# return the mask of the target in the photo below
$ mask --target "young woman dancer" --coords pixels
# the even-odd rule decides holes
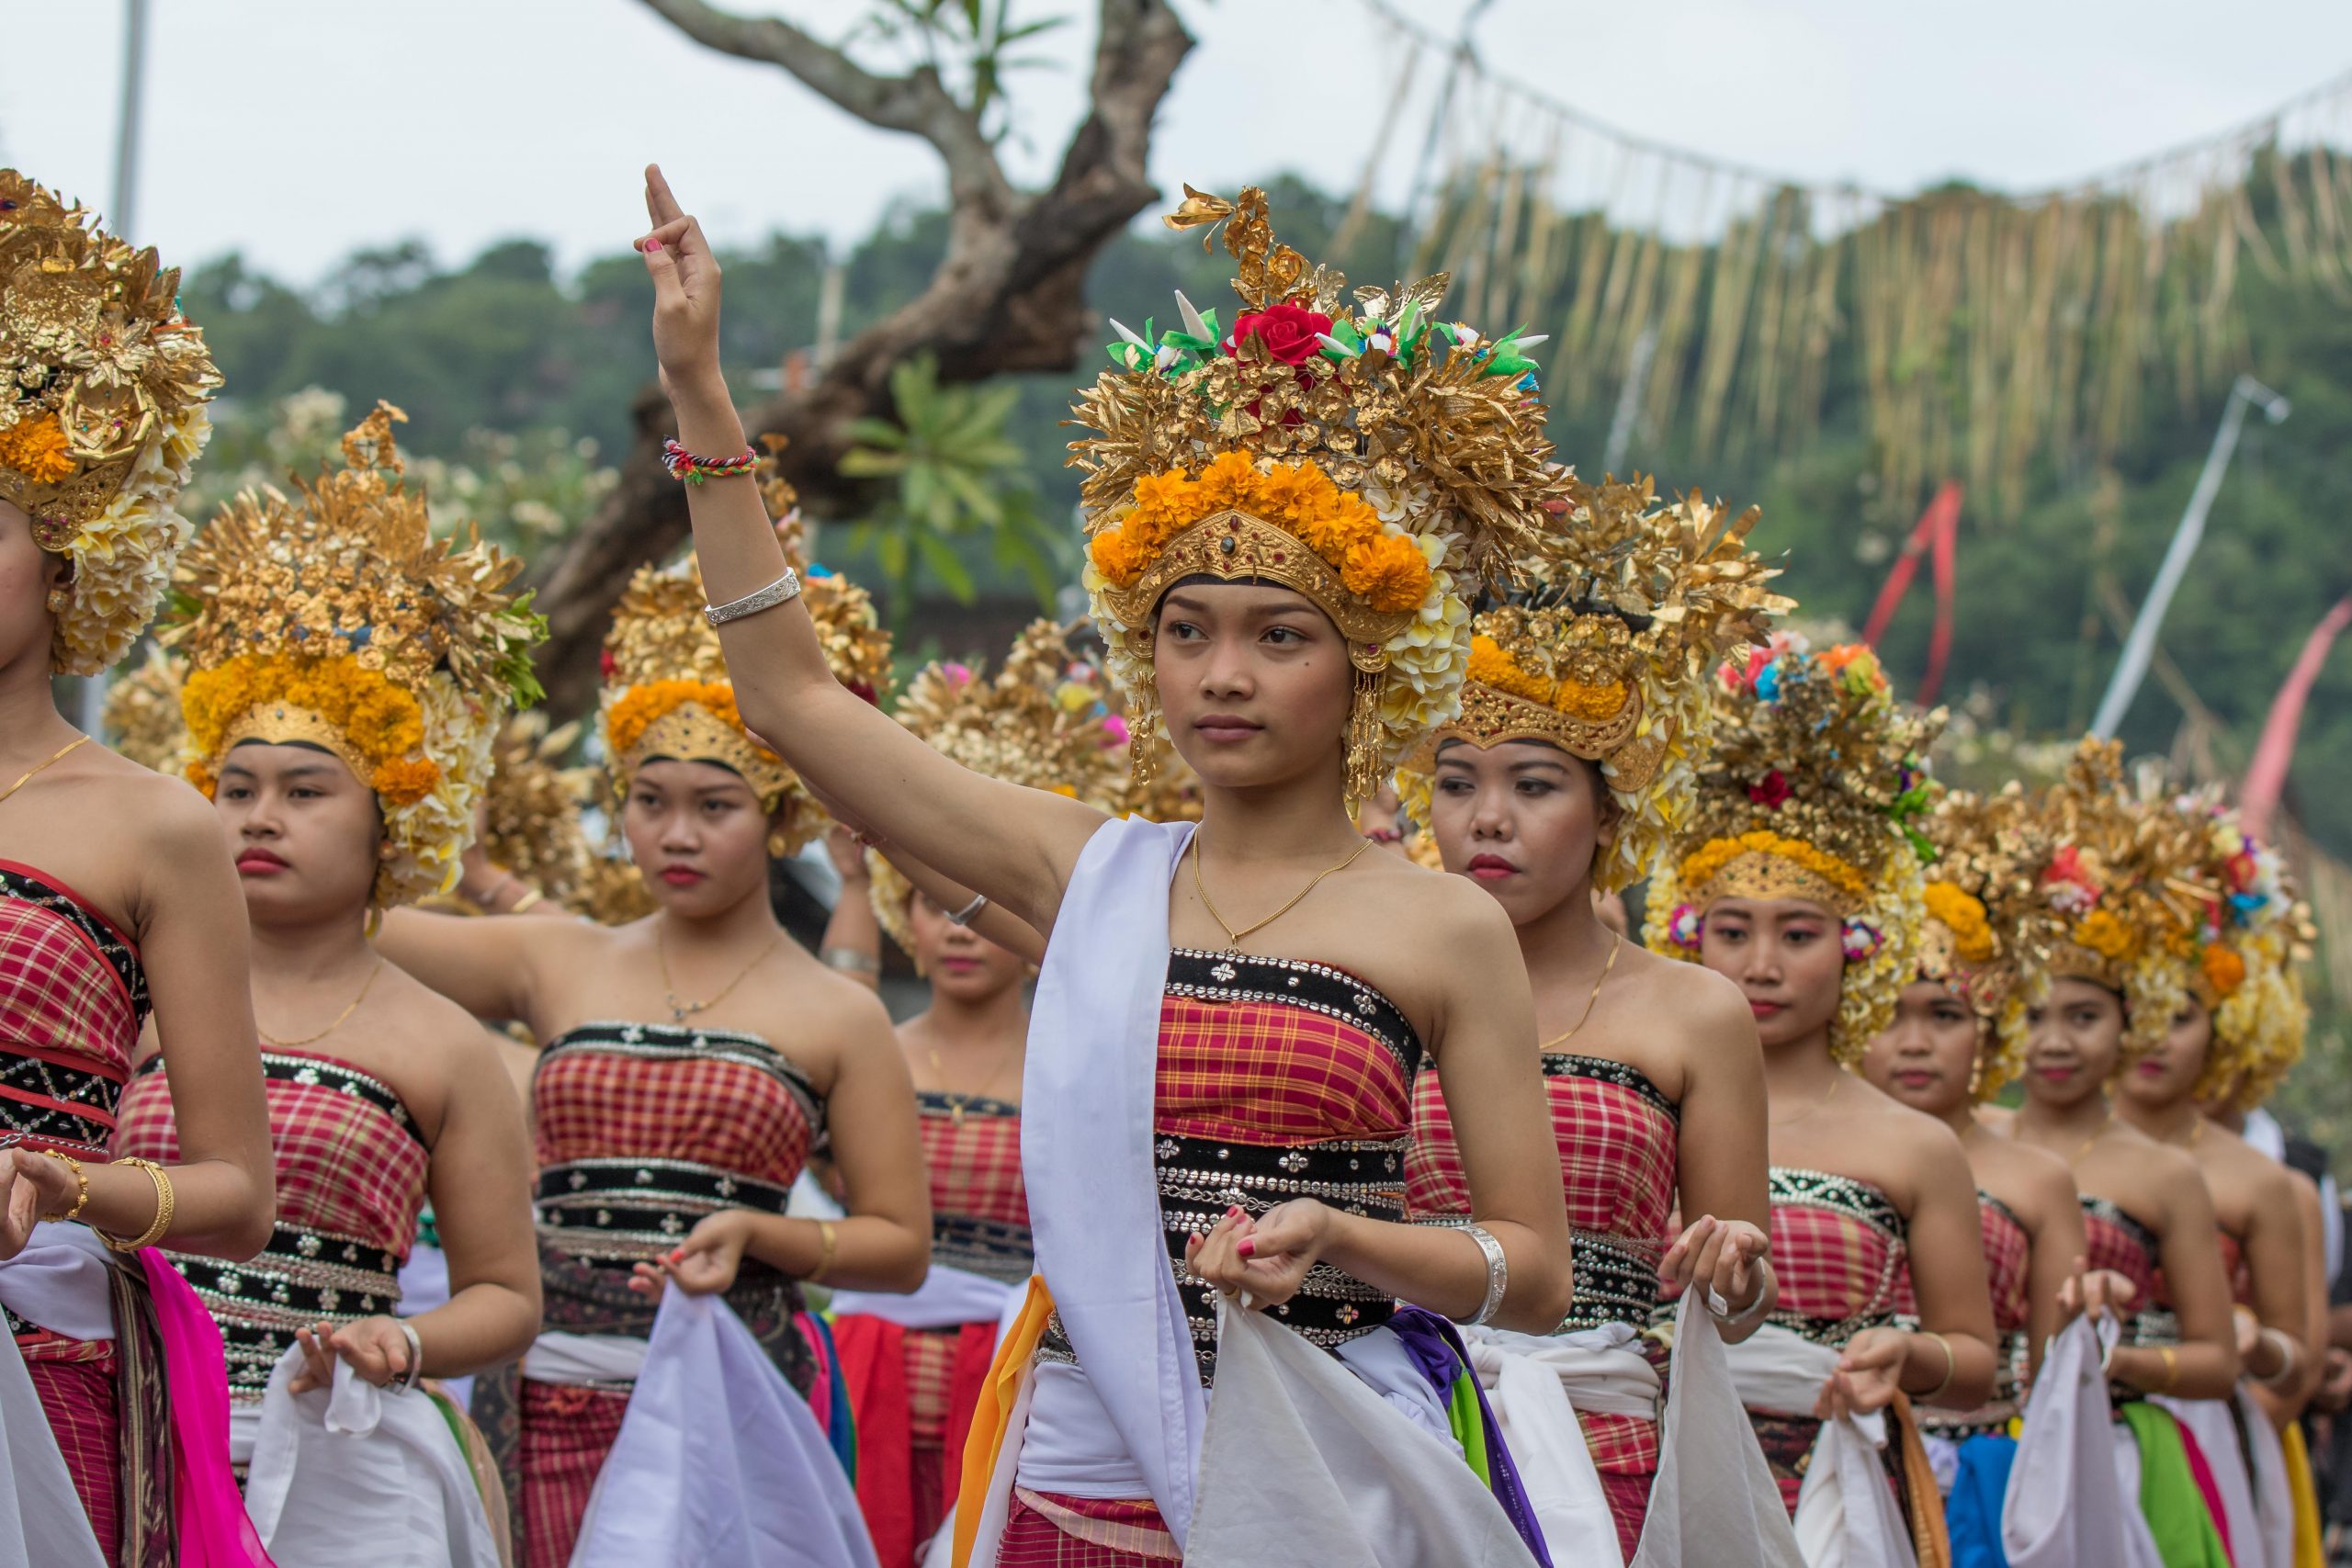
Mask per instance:
[[[532,1090],[543,1331],[513,1380],[483,1383],[476,1399],[492,1441],[509,1445],[528,1568],[558,1568],[570,1558],[594,1482],[620,1428],[665,1276],[691,1292],[722,1292],[788,1382],[805,1393],[815,1377],[812,1346],[801,1324],[800,1281],[903,1292],[924,1275],[928,1223],[911,1089],[886,1016],[872,993],[825,968],[785,935],[767,898],[771,855],[793,852],[823,820],[790,770],[743,729],[691,560],[673,571],[641,570],[617,609],[606,649],[605,736],[625,838],[659,912],[617,929],[559,919],[468,919],[401,910],[388,917],[380,947],[390,959],[481,1018],[519,1020],[542,1044]],[[877,659],[870,604],[841,578],[823,579],[818,592],[846,674],[871,680]],[[842,1179],[849,1217],[838,1222],[785,1216],[786,1196],[820,1135]],[[696,1394],[716,1412],[728,1390]]]
[[[2301,1199],[2292,1172],[2208,1121],[2201,1103],[2224,1098],[2255,1064],[2274,1053],[2271,1036],[2297,1028],[2299,1008],[2267,950],[2282,948],[2290,908],[2276,856],[2246,837],[2233,816],[2209,798],[2189,797],[2153,808],[2184,818],[2186,831],[2175,840],[2188,858],[2167,870],[2174,888],[2196,888],[2192,942],[2165,954],[2180,997],[2168,1030],[2124,1072],[2116,1093],[2116,1114],[2149,1137],[2184,1151],[2199,1170],[2214,1203],[2222,1263],[2234,1305],[2234,1337],[2245,1383],[2232,1404],[2181,1412],[2197,1432],[2245,1455],[2248,1490],[2232,1519],[2229,1533],[2243,1560],[2251,1534],[2273,1568],[2290,1568],[2293,1554],[2292,1505],[2285,1458],[2275,1429],[2292,1418],[2319,1358],[2310,1338],[2312,1296]],[[2276,1417],[2254,1397],[2258,1386],[2277,1406]]]
[[[209,430],[204,405],[219,381],[201,337],[174,305],[177,277],[12,169],[0,175],[0,1297],[9,1338],[0,1371],[0,1428],[20,1462],[16,1495],[0,1484],[0,1557],[74,1564],[175,1561],[192,1484],[174,1457],[169,1412],[187,1452],[209,1456],[227,1488],[226,1456],[200,1398],[165,1399],[164,1380],[203,1375],[176,1354],[209,1332],[201,1312],[152,1247],[243,1259],[266,1240],[272,1209],[268,1128],[254,1048],[245,927],[218,826],[198,796],[77,734],[54,705],[54,675],[91,676],[119,660],[162,602],[187,525],[173,504]],[[108,1163],[118,1105],[150,1007],[175,1053],[171,1074],[188,1112],[182,1161],[144,1167]]]
[[[1947,1517],[1959,1562],[1996,1562],[2007,1480],[2017,1447],[2009,1433],[2044,1348],[2062,1322],[2061,1299],[2086,1254],[2084,1220],[2071,1175],[2062,1160],[2008,1140],[1984,1123],[1976,1111],[2015,1077],[2022,1038],[2017,1025],[2019,951],[2039,951],[2045,936],[2031,900],[2018,891],[2039,859],[2030,804],[2016,791],[1987,797],[1953,790],[1940,795],[1923,829],[1935,850],[1912,978],[1900,993],[1891,1024],[1873,1040],[1860,1066],[1864,1077],[1888,1097],[1945,1122],[1958,1135],[1976,1185],[1983,1245],[1998,1345],[1993,1398],[1975,1411],[1923,1410],[1919,1420],[1949,1495]],[[1914,1314],[1907,1280],[1899,1292],[1905,1316]]]
[[[2124,794],[2117,743],[2086,740],[2064,778],[2036,803],[2047,857],[2029,879],[2061,933],[2046,953],[2029,961],[2022,984],[2025,1101],[2010,1122],[2011,1137],[2066,1160],[2081,1197],[2090,1266],[2130,1280],[2133,1308],[2106,1364],[2112,1393],[2135,1441],[2136,1495],[2168,1568],[2206,1563],[2222,1544],[2207,1503],[2216,1457],[2185,1446],[2180,1424],[2144,1396],[2225,1400],[2239,1371],[2226,1281],[2216,1246],[2213,1202],[2193,1160],[2141,1134],[2111,1113],[2107,1089],[2168,1031],[2180,999],[2161,954],[2167,942],[2188,935],[2165,871],[2180,859],[2164,845],[2179,829]]]
[[[470,834],[492,735],[514,700],[537,695],[527,653],[542,629],[507,586],[522,564],[478,544],[461,550],[432,536],[424,494],[404,485],[386,406],[343,441],[344,463],[288,498],[248,491],[210,524],[177,572],[191,607],[160,635],[189,661],[182,694],[189,777],[212,798],[242,881],[255,944],[253,986],[276,1157],[277,1212],[268,1247],[250,1263],[174,1257],[219,1324],[229,1366],[232,1460],[244,1466],[273,1419],[291,1439],[303,1424],[289,1397],[331,1382],[337,1360],[376,1387],[407,1392],[424,1377],[462,1376],[521,1354],[537,1327],[539,1290],[530,1251],[526,1137],[519,1107],[494,1048],[474,1019],[380,958],[368,938],[381,910],[441,888]],[[289,1566],[351,1540],[394,1539],[416,1514],[435,1509],[450,1538],[496,1547],[483,1495],[440,1412],[424,1411],[394,1438],[388,1423],[370,1465],[413,1465],[418,1431],[439,1460],[407,1470],[401,1496],[348,1484],[349,1440],[277,1443],[251,1499],[266,1543]],[[182,1142],[167,1041],[143,1056],[123,1098],[116,1155],[175,1160]],[[399,1282],[428,1194],[449,1262],[450,1301],[420,1317],[399,1318]]]
[[[887,1565],[913,1562],[952,1506],[973,1410],[995,1352],[998,1327],[1033,1270],[1033,1249],[1021,1166],[1021,1089],[1033,964],[958,920],[972,897],[943,907],[877,852],[872,855],[871,919],[909,953],[930,987],[930,1004],[898,1028],[916,1091],[932,1202],[932,1269],[922,1290],[910,1297],[837,1292],[831,1306],[846,1378],[857,1389],[858,1488],[879,1558]],[[941,753],[991,777],[1107,807],[1126,786],[1125,729],[1111,719],[1091,670],[1071,660],[1066,628],[1042,620],[1024,631],[996,674],[954,663],[929,665],[910,681],[896,706],[899,720]]]
[[[1899,713],[1871,652],[1856,645],[1815,651],[1798,638],[1781,637],[1722,670],[1713,747],[1701,762],[1697,803],[1650,887],[1645,938],[1655,950],[1700,962],[1740,984],[1761,1037],[1769,1102],[1772,1256],[1780,1294],[1771,1320],[1732,1356],[1759,1438],[1804,1539],[1832,1492],[1824,1472],[1838,1470],[1850,1551],[1862,1551],[1860,1521],[1886,1494],[1853,1481],[1841,1454],[1867,1450],[1870,1424],[1850,1419],[1891,1411],[1899,1428],[1884,1448],[1917,1541],[1941,1536],[1941,1512],[1902,1398],[1968,1411],[1991,1395],[1996,1359],[1974,1186],[1965,1155],[1951,1130],[1883,1095],[1849,1070],[1888,1022],[1913,966],[1923,886],[1908,819],[1925,807],[1924,750],[1934,722]],[[1918,1327],[1895,1323],[1907,1268]]]
[[[1272,243],[1261,194],[1190,199],[1179,222],[1225,220],[1246,306],[1230,339],[1196,312],[1159,346],[1128,343],[1080,409],[1095,610],[1140,753],[1165,729],[1204,781],[1198,835],[980,777],[838,692],[749,484],[726,477],[744,441],[718,367],[719,277],[706,243],[655,171],[648,173],[655,344],[690,463],[714,476],[688,497],[745,717],[865,829],[985,897],[1049,938],[1023,1074],[1023,1171],[1041,1274],[976,1424],[957,1521],[957,1553],[1007,1564],[1162,1561],[1269,1522],[1218,1491],[1220,1470],[1264,1438],[1269,1399],[1244,1396],[1207,1421],[1204,1389],[1220,1358],[1220,1293],[1326,1348],[1390,1393],[1368,1416],[1408,1449],[1429,1438],[1400,1402],[1445,1425],[1402,1333],[1433,1332],[1396,1300],[1535,1331],[1555,1326],[1570,1300],[1569,1239],[1533,1062],[1532,1004],[1503,914],[1475,888],[1370,850],[1347,811],[1454,705],[1468,635],[1455,570],[1540,546],[1555,491],[1527,360],[1427,321],[1432,286],[1346,314],[1336,276]],[[1411,1081],[1425,1040],[1447,1074],[1478,1224],[1456,1233],[1399,1224]],[[1401,1473],[1476,1535],[1442,1551],[1506,1551],[1513,1527],[1464,1467],[1431,1464]],[[1336,1554],[1397,1562],[1439,1545],[1403,1529],[1373,1544],[1356,1517],[1287,1521]],[[1339,1376],[1340,1360],[1291,1359],[1286,1335],[1227,1318],[1254,1375]],[[1289,1445],[1255,1481],[1319,1461],[1314,1442]],[[1435,472],[1414,455],[1443,430],[1454,466]]]
[[[1614,1542],[1562,1513],[1544,1512],[1548,1545],[1562,1561],[1635,1552],[1659,1454],[1665,1347],[1646,1337],[1665,1282],[1708,1292],[1727,1310],[1724,1336],[1743,1338],[1771,1307],[1762,1070],[1753,1021],[1736,987],[1649,953],[1603,924],[1595,897],[1642,876],[1689,804],[1695,778],[1684,754],[1703,751],[1711,711],[1709,671],[1727,649],[1760,635],[1764,615],[1787,604],[1764,588],[1773,574],[1744,544],[1753,513],[1722,531],[1703,502],[1657,508],[1646,482],[1572,487],[1576,503],[1548,581],[1531,604],[1500,606],[1477,616],[1463,716],[1438,728],[1430,759],[1403,773],[1404,793],[1430,823],[1447,869],[1484,886],[1510,914],[1536,995],[1540,1057],[1576,1246],[1576,1301],[1550,1341],[1489,1332],[1476,1338],[1490,1395],[1498,1392],[1505,1356],[1531,1359],[1566,1397],[1551,1426],[1581,1435],[1591,1462],[1551,1462],[1559,1494],[1597,1469]],[[1471,1212],[1440,1075],[1426,1065],[1415,1086],[1415,1145],[1408,1163],[1408,1202],[1414,1219],[1449,1222]],[[1754,1535],[1753,1508],[1736,1484],[1712,1486],[1723,1543],[1693,1540],[1701,1525],[1687,1514],[1676,1522],[1683,1551],[1720,1562],[1727,1543]],[[1502,1422],[1522,1471],[1543,1466],[1541,1412],[1504,1409]],[[1626,1380],[1655,1406],[1649,1415],[1623,1413]],[[1673,622],[1654,615],[1668,602],[1685,608]],[[1747,1440],[1746,1423],[1727,1400],[1725,1413]],[[1691,1220],[1678,1239],[1671,1222],[1678,1211]]]

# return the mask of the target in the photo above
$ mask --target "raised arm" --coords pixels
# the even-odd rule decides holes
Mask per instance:
[[[989,780],[949,761],[834,681],[806,609],[797,599],[723,624],[719,634],[743,722],[826,795],[841,800],[854,818],[967,886],[979,889],[1040,931],[1049,931],[1067,877],[1103,815],[1071,800]],[[662,383],[672,401],[681,444],[696,456],[723,460],[748,450],[744,434],[721,374],[718,351],[720,272],[695,220],[684,214],[658,168],[648,168],[647,200],[653,229],[639,244],[655,291],[653,334]],[[689,485],[687,500],[702,573],[714,604],[740,600],[783,580],[786,567],[752,479],[746,474]]]
[[[983,907],[967,921],[973,931],[1028,963],[1042,965],[1046,942],[1035,928],[992,901]],[[968,906],[974,897],[972,890],[937,873],[905,851],[886,847],[879,851],[914,888],[944,911],[960,911]]]
[[[528,1021],[533,1017],[534,991],[531,978],[534,943],[562,929],[542,920],[491,916],[471,918],[401,908],[388,911],[375,944],[388,960],[480,1019]]]

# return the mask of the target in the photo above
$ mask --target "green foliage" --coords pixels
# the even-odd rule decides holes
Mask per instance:
[[[956,547],[969,536],[984,538],[1000,566],[1025,576],[1040,604],[1048,604],[1068,568],[1066,544],[1036,509],[1035,490],[1026,478],[1027,453],[1007,435],[1007,423],[1019,399],[1018,387],[941,386],[935,359],[926,355],[893,367],[890,380],[897,422],[860,418],[849,429],[857,444],[843,455],[840,470],[850,477],[893,480],[893,496],[877,515],[858,526],[882,570],[893,620],[903,626],[911,617],[919,572],[928,573],[961,604],[973,603],[978,589]]]
[[[999,141],[1009,130],[1011,107],[1005,92],[1008,78],[1016,72],[1051,66],[1051,58],[1015,52],[1069,22],[1069,17],[1057,15],[1023,21],[1014,21],[1009,0],[880,0],[851,41],[862,34],[911,50],[946,82],[987,138]]]

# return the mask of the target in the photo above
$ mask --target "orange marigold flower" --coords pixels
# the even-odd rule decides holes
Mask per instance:
[[[1335,491],[1327,505],[1302,518],[1295,526],[1299,537],[1327,560],[1345,570],[1347,562],[1358,548],[1377,544],[1402,545],[1420,565],[1419,581],[1427,583],[1427,567],[1417,546],[1407,538],[1384,539],[1378,517],[1370,506],[1352,494]],[[1413,602],[1418,604],[1419,589]]]
[[[1393,614],[1419,607],[1430,583],[1430,570],[1418,545],[1408,536],[1382,535],[1365,541],[1350,549],[1340,571],[1343,584],[1375,610]]]
[[[1124,527],[1106,531],[1096,536],[1090,544],[1090,555],[1097,570],[1111,582],[1123,589],[1133,587],[1158,552],[1133,537],[1131,528]]]
[[[430,758],[390,757],[379,762],[373,776],[372,788],[384,803],[395,807],[411,805],[425,796],[437,785],[442,773]]]
[[[1475,635],[1466,678],[1471,682],[1549,706],[1553,699],[1553,682],[1523,669],[1489,637]]]
[[[2076,924],[2073,935],[2075,943],[2118,963],[2131,957],[2136,950],[2138,943],[2131,928],[2109,910],[2095,908]]]
[[[1202,510],[1195,516],[1225,508],[1240,507],[1253,495],[1260,475],[1249,454],[1230,449],[1215,457],[1203,471],[1196,482]]]
[[[1197,516],[1201,500],[1197,486],[1180,469],[1145,476],[1136,481],[1134,493],[1135,508],[1130,520],[1142,522],[1148,525],[1179,525]]]
[[[55,484],[72,478],[79,468],[70,452],[66,432],[56,418],[46,416],[20,419],[17,424],[0,433],[0,465],[21,474],[38,484]]]
[[[2200,964],[2205,980],[2216,997],[2227,998],[2234,994],[2246,978],[2246,966],[2243,958],[2233,949],[2216,943],[2205,948],[2200,957]]]

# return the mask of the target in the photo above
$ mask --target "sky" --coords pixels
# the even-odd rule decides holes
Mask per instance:
[[[895,202],[936,197],[942,183],[927,145],[857,125],[775,67],[729,59],[695,46],[637,0],[153,0],[135,237],[185,264],[239,251],[261,271],[308,283],[356,249],[421,236],[447,262],[516,235],[548,241],[564,266],[624,248],[643,226],[639,170],[657,159],[717,241],[752,241],[778,228],[855,239]],[[2004,189],[2044,188],[2240,123],[2352,67],[2352,6],[2342,0],[2240,0],[2223,23],[2209,0],[1984,0],[1964,9],[1862,0],[1657,0],[1640,6],[1577,0],[1492,0],[1474,36],[1489,66],[1645,137],[1805,177],[1905,192],[1955,175]],[[1406,99],[1392,99],[1397,59],[1358,0],[1176,0],[1198,40],[1160,114],[1151,165],[1157,182],[1221,190],[1289,168],[1335,188],[1353,186],[1385,121],[1396,125],[1374,177],[1391,197],[1406,189],[1427,120],[1428,70]],[[76,0],[68,6],[15,6],[0,66],[0,160],[104,209],[112,203],[123,8],[120,0]],[[1041,178],[1081,112],[1092,8],[1085,0],[1016,0],[1016,16],[1071,11],[1079,19],[1040,48],[1049,63],[1015,80],[1021,112],[1008,159],[1017,177]],[[861,0],[730,0],[740,10],[781,12],[838,38],[865,11]],[[1428,28],[1451,35],[1467,0],[1397,0]]]

